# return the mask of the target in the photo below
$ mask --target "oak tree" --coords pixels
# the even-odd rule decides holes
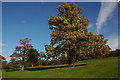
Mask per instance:
[[[67,4],[69,3],[64,3],[55,8],[58,10],[58,15],[56,16],[51,16],[48,22],[52,31],[50,35],[51,37],[51,42],[49,46],[47,48],[47,52],[51,55],[58,56],[64,54],[66,54],[68,59],[68,66],[70,66],[75,62],[78,57],[88,57],[101,56],[103,54],[109,53],[109,48],[106,44],[106,42],[101,35],[97,35],[91,32],[88,32],[88,28],[87,27],[89,23],[90,20],[87,18],[79,14],[83,13],[82,12],[82,8],[77,8],[75,4],[73,3]]]

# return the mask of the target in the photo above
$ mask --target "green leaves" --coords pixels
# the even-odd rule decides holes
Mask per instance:
[[[40,56],[37,50],[35,49],[29,49],[27,53],[26,52],[27,58],[27,62],[36,63],[38,62],[38,57]]]

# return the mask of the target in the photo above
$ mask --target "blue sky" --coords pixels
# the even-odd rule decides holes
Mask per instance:
[[[51,30],[49,29],[48,20],[50,17],[51,16],[56,16],[57,14],[57,10],[58,9],[54,8],[63,3],[59,2],[3,2],[2,5],[2,44],[0,44],[0,45],[2,48],[2,50],[0,52],[5,57],[7,61],[11,59],[10,58],[9,56],[14,52],[15,48],[15,46],[18,46],[19,44],[19,40],[24,38],[27,37],[31,39],[32,39],[30,43],[31,44],[40,52],[41,51],[45,51],[44,49],[44,45],[50,43],[50,34]],[[118,8],[116,3],[109,3],[91,2],[76,2],[76,5],[79,7],[83,8],[83,12],[84,13],[80,14],[90,19],[89,26],[88,25],[89,31],[95,32],[93,33],[97,34],[99,33],[103,34],[106,39],[109,39],[109,43],[108,43],[112,49],[117,49],[118,43],[117,41],[118,37],[118,14],[117,10]]]

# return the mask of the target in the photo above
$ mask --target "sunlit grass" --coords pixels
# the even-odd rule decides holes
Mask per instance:
[[[85,61],[76,62],[75,65],[79,65],[81,66],[71,67],[55,68],[40,70],[32,71],[28,70],[22,71],[8,71],[10,72],[3,71],[3,78],[117,78],[118,76],[118,57],[111,57],[109,58],[99,59],[83,60]],[[33,67],[36,68],[43,68],[52,67],[67,66],[67,64],[62,64],[64,65],[51,65],[47,66]],[[85,65],[82,65],[83,64]]]

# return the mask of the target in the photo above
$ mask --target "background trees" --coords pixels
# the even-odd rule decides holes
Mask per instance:
[[[111,57],[120,57],[120,49],[115,49],[117,50],[111,51],[112,52],[108,55],[106,56]]]
[[[0,57],[0,68],[2,68],[7,69],[8,67],[8,63],[9,62],[5,61],[5,56],[4,58],[1,54]]]
[[[34,64],[37,63],[38,63],[38,59],[40,55],[39,54],[37,50],[35,49],[29,49],[27,53],[27,62],[33,63],[32,64],[32,68]]]
[[[61,57],[59,57],[60,63],[63,64],[67,64],[68,62],[67,56],[65,55],[61,55]]]
[[[82,8],[76,8],[76,5],[74,3],[66,4],[68,3],[64,3],[59,6],[55,8],[58,10],[58,15],[56,16],[51,16],[48,22],[52,31],[50,35],[51,37],[51,44],[47,47],[47,51],[50,55],[57,56],[64,54],[68,55],[67,56],[68,62],[68,66],[69,66],[76,61],[77,61],[78,57],[83,56],[81,57],[86,57],[93,58],[94,56],[98,57],[102,55],[103,54],[109,53],[109,46],[106,45],[106,40],[104,40],[103,35],[97,35],[91,32],[88,32],[88,28],[87,28],[89,21],[89,19],[84,17],[80,15]]]
[[[17,58],[11,58],[10,62],[8,64],[10,69],[20,68],[21,65],[20,64],[21,61],[16,59]]]
[[[30,44],[29,43],[31,39],[26,38],[24,39],[19,41],[21,46],[16,46],[15,51],[11,56],[12,57],[19,57],[20,60],[21,58],[21,66],[22,66],[21,70],[24,70],[24,66],[27,58],[26,52],[27,54],[28,50],[33,49],[33,46]]]

